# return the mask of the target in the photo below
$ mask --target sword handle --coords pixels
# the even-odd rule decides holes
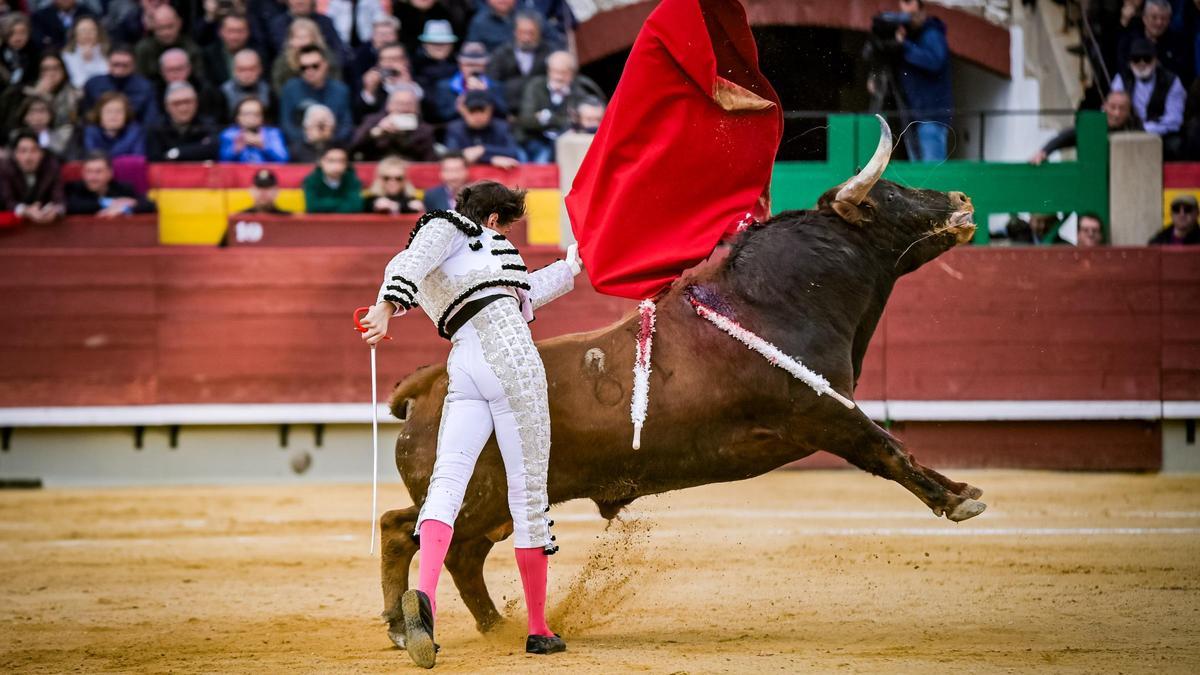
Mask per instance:
[[[362,307],[359,307],[354,310],[353,317],[356,330],[361,333],[365,333],[368,329],[360,323],[360,318],[370,311],[372,307],[366,306]],[[386,335],[382,338],[385,340],[392,340],[392,337]],[[375,345],[371,345],[373,349]]]

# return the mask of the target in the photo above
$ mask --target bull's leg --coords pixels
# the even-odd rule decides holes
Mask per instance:
[[[405,509],[388,511],[380,518],[381,540],[381,575],[384,604],[383,618],[388,624],[388,636],[397,647],[404,648],[405,631],[400,602],[401,597],[408,588],[408,581],[411,562],[419,547],[412,535],[419,511],[417,505]]]
[[[982,489],[963,482],[954,481],[934,470],[924,466],[919,463],[916,458],[909,454],[910,462],[920,471],[940,484],[947,489],[956,494],[965,497],[973,499],[978,499],[982,497],[983,493]]]
[[[935,515],[943,515],[956,522],[968,519],[981,513],[987,507],[976,499],[955,492],[929,474],[915,462],[899,440],[889,434],[856,409],[838,416],[847,423],[835,427],[840,432],[834,441],[822,447],[869,472],[898,482],[931,508]]]
[[[481,632],[487,632],[497,626],[502,621],[502,617],[493,602],[487,589],[483,574],[484,561],[494,544],[492,540],[484,535],[470,539],[453,541],[445,560],[445,564],[451,575],[464,603],[476,621],[477,629]]]

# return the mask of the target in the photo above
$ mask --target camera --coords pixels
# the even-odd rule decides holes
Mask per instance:
[[[875,38],[882,41],[894,41],[896,30],[902,27],[907,30],[911,30],[912,15],[908,13],[891,11],[878,14],[872,18],[871,34]]]

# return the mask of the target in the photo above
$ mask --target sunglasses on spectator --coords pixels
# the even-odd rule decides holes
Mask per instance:
[[[312,70],[317,70],[323,65],[319,62],[313,62],[306,64],[300,64],[300,71],[304,72]]]
[[[1130,59],[1131,63],[1149,63],[1155,60],[1155,56],[1131,56]]]
[[[406,179],[406,177],[402,175],[392,175],[388,176],[381,176],[381,180],[386,182],[391,181],[395,181],[404,182]]]
[[[1188,204],[1176,204],[1172,206],[1172,212],[1192,213],[1192,212],[1196,211],[1196,207],[1194,207]]]

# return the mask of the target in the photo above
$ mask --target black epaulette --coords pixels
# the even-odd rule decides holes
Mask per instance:
[[[438,218],[447,220],[469,237],[480,237],[483,233],[483,228],[460,214],[449,210],[434,210],[426,213],[418,219],[410,235],[408,242],[409,246],[421,228],[430,221]]]

